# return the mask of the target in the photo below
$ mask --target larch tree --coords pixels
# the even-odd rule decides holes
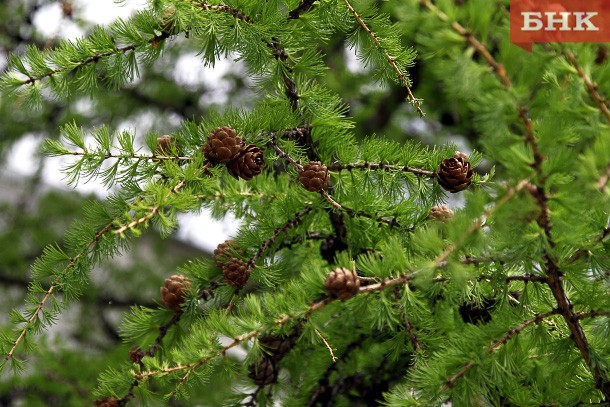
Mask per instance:
[[[64,121],[42,146],[47,159],[72,158],[65,171],[69,184],[99,179],[113,192],[105,201],[88,203],[60,243],[48,245],[33,264],[25,304],[9,314],[11,325],[2,330],[3,375],[13,383],[26,382],[41,369],[52,369],[57,405],[121,406],[138,403],[154,405],[354,405],[421,406],[600,405],[610,402],[610,130],[608,49],[602,44],[536,44],[532,55],[510,43],[508,1],[470,0],[413,0],[378,2],[363,0],[234,0],[228,1],[152,0],[131,18],[93,29],[84,39],[59,42],[47,50],[33,45],[11,55],[1,81],[3,104],[22,113],[87,97],[110,105],[157,88],[154,66],[170,67],[181,47],[198,50],[202,68],[225,58],[244,65],[243,83],[255,90],[242,105],[196,112],[168,132],[161,123],[149,131],[116,131],[97,108],[98,122],[76,116]],[[173,235],[181,213],[197,213],[205,208],[219,218],[230,212],[242,222],[235,237],[219,245],[212,258],[196,256],[167,271],[159,294],[123,313],[113,358],[101,358],[95,349],[61,349],[42,333],[88,297],[100,263],[121,255],[128,257],[137,241],[151,234]],[[409,137],[418,127],[431,141],[438,132],[463,134],[478,150],[460,152],[455,144],[424,144]],[[133,290],[149,275],[148,265],[136,266],[120,281]],[[66,376],[81,366],[98,379],[73,389]],[[347,72],[344,49],[355,49],[364,70]]]

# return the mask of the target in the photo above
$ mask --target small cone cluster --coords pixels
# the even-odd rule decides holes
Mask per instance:
[[[264,155],[261,149],[253,144],[245,145],[240,136],[238,136],[235,130],[227,126],[219,127],[212,131],[202,149],[203,154],[207,161],[213,165],[221,164],[225,164],[230,174],[237,179],[241,178],[247,181],[260,174],[265,165]]]
[[[164,285],[160,290],[163,304],[169,308],[173,309],[177,312],[181,312],[181,306],[184,301],[184,297],[186,293],[191,285],[191,283],[185,275],[172,275],[170,278],[166,279]]]
[[[450,208],[445,205],[438,205],[440,206],[435,206],[430,209],[428,218],[431,219],[437,220],[441,222],[445,222],[452,217],[453,217],[454,213],[453,212]]]
[[[339,267],[332,271],[327,277],[325,284],[326,292],[332,297],[337,298],[343,301],[352,297],[358,293],[360,285],[360,280],[358,276],[355,272],[343,267]]]
[[[436,174],[439,185],[451,193],[456,193],[465,189],[471,184],[473,173],[470,163],[466,154],[460,152],[456,152],[453,158],[443,160],[439,166]]]
[[[328,168],[322,163],[318,161],[311,161],[308,163],[304,164],[302,170],[299,171],[299,181],[305,189],[311,192],[319,192],[323,190],[328,186],[329,180]]]

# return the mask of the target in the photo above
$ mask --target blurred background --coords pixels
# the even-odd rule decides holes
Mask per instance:
[[[29,267],[48,243],[62,244],[63,235],[71,223],[80,216],[83,204],[87,200],[103,199],[111,192],[94,180],[69,187],[60,170],[71,161],[58,158],[43,158],[38,151],[44,138],[58,138],[60,125],[72,122],[88,130],[105,124],[112,131],[127,129],[136,133],[138,145],[143,146],[146,134],[172,134],[184,119],[200,120],[210,111],[237,107],[248,110],[259,96],[243,65],[232,54],[212,67],[203,66],[195,43],[179,35],[164,49],[164,56],[151,65],[140,65],[140,77],[121,90],[104,92],[92,98],[85,94],[60,102],[47,97],[39,110],[25,109],[14,102],[0,99],[0,299],[2,332],[9,332],[8,310],[22,304],[29,278]],[[105,263],[92,275],[92,282],[81,301],[62,314],[61,321],[41,338],[44,349],[34,354],[36,369],[18,377],[5,373],[0,382],[0,406],[85,405],[101,367],[126,358],[127,347],[117,345],[120,340],[117,329],[122,314],[132,305],[155,306],[163,280],[175,272],[177,266],[189,259],[209,256],[215,247],[234,233],[239,224],[234,218],[214,219],[205,211],[200,214],[182,216],[177,234],[163,240],[152,231],[138,240],[133,252]],[[427,88],[418,88],[418,78],[425,73],[426,66],[418,63],[411,71],[416,96],[426,99],[425,106],[435,106],[425,120],[418,118],[406,101],[406,90],[400,86],[380,88],[358,60],[355,50],[347,48],[344,34],[332,36],[328,43],[320,46],[331,69],[322,79],[327,87],[340,94],[349,106],[358,138],[373,134],[399,141],[409,139],[432,145],[450,140],[467,153],[476,145],[476,137],[457,107],[433,103],[438,90],[428,82]],[[73,40],[85,35],[96,25],[106,25],[118,18],[127,19],[135,11],[146,7],[146,3],[140,0],[118,5],[111,0],[3,0],[0,4],[0,72],[4,71],[9,53],[21,54],[29,46],[45,49],[52,48],[61,40]],[[400,20],[400,2],[385,2],[384,8],[394,19]]]

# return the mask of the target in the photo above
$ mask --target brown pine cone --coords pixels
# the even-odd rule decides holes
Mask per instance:
[[[256,362],[252,364],[248,367],[249,372],[249,376],[257,386],[264,386],[275,383],[277,380],[278,374],[278,370],[275,361],[267,357],[263,357],[263,358]]]
[[[174,138],[168,135],[164,135],[156,139],[157,143],[155,150],[156,155],[166,156],[170,156],[172,152],[172,148],[175,148],[176,142]]]
[[[303,165],[303,169],[299,171],[299,181],[306,190],[313,192],[318,192],[323,190],[327,187],[329,180],[328,168],[322,163],[318,161],[311,161]]]
[[[444,222],[453,217],[453,212],[450,208],[445,205],[441,205],[439,206],[435,206],[430,209],[428,218],[433,219],[443,222]]]
[[[471,184],[473,173],[470,162],[468,161],[468,157],[465,153],[456,152],[454,157],[442,161],[437,171],[438,184],[451,193],[456,193],[465,189]]]
[[[325,284],[326,290],[331,297],[339,298],[344,301],[352,297],[358,293],[360,285],[360,280],[355,272],[341,267],[332,271],[327,277]]]
[[[132,363],[141,363],[142,360],[145,355],[145,353],[139,346],[135,345],[130,349],[129,354],[129,358]]]
[[[230,174],[237,179],[241,178],[247,181],[260,174],[265,164],[264,156],[260,148],[253,144],[250,144],[242,149],[238,156],[229,162],[227,164],[227,168]]]
[[[214,251],[213,259],[218,268],[222,269],[224,264],[229,260],[235,256],[244,253],[240,250],[236,249],[236,243],[233,239],[229,239],[219,244]]]
[[[177,312],[181,312],[181,305],[184,301],[184,297],[188,289],[191,285],[191,283],[185,275],[172,275],[170,278],[166,279],[164,285],[160,290],[163,304],[169,308],[173,309]]]
[[[118,407],[119,405],[119,400],[118,400],[114,397],[107,397],[102,399],[98,399],[94,401],[94,406],[97,407]]]
[[[263,348],[268,354],[268,357],[276,361],[280,360],[285,354],[289,352],[292,347],[293,342],[291,337],[283,337],[275,335],[266,335],[259,338],[259,342]]]
[[[248,280],[251,271],[247,264],[240,259],[236,258],[232,258],[223,265],[222,270],[224,278],[228,284],[238,289],[242,288]]]
[[[243,146],[242,138],[237,135],[236,131],[226,126],[222,127],[219,127],[212,131],[206,142],[202,148],[203,153],[206,159],[213,164],[226,163],[237,157]]]

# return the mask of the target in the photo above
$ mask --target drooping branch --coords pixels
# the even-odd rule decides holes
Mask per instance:
[[[347,8],[361,27],[373,41],[377,47],[382,53],[387,61],[396,73],[398,77],[407,91],[409,101],[415,108],[421,117],[425,117],[425,114],[421,108],[420,101],[413,94],[411,90],[411,83],[407,76],[398,66],[395,59],[383,48],[377,35],[373,32],[348,0],[343,0]]]
[[[27,320],[24,325],[17,338],[14,342],[10,350],[6,353],[0,366],[0,370],[4,367],[6,363],[14,357],[14,354],[18,346],[24,339],[28,331],[32,325],[39,317],[45,305],[49,299],[53,297],[55,291],[61,288],[61,281],[64,275],[77,266],[79,263],[102,238],[105,235],[112,229],[113,223],[110,222],[96,233],[92,240],[87,243],[83,249],[74,256],[70,258],[67,264],[61,273],[53,281],[35,310]]]

